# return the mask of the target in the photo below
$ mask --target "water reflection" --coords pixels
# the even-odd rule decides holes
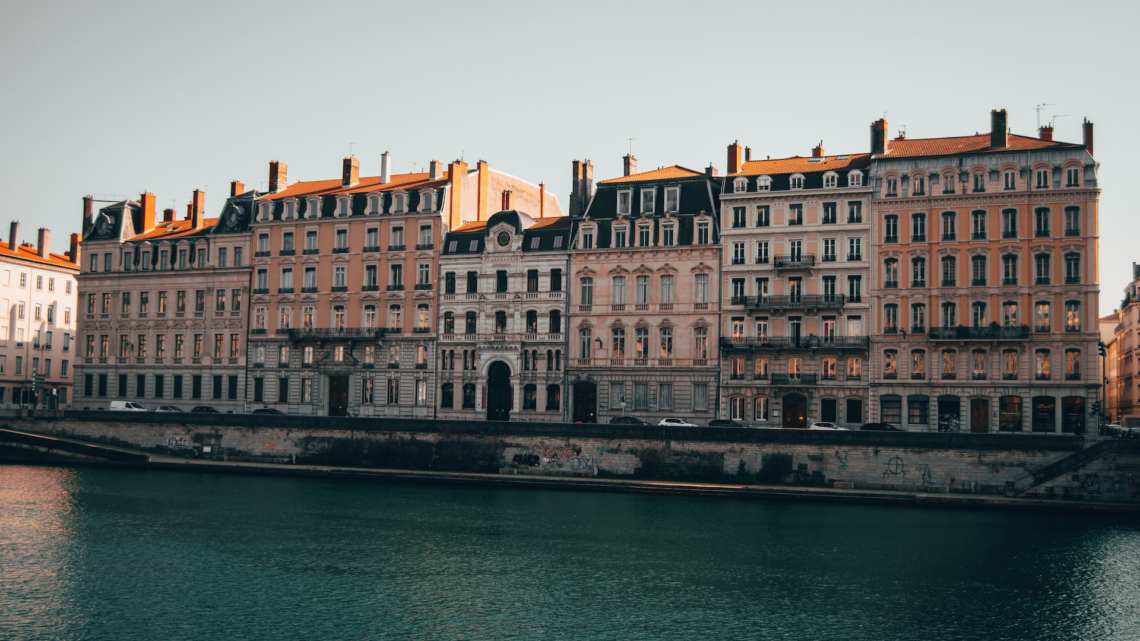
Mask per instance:
[[[1137,610],[1140,530],[1128,521],[1066,515],[912,510],[854,506],[748,502],[691,498],[386,485],[108,470],[104,469],[0,468],[0,611],[17,613],[12,621],[0,621],[0,636],[72,639],[514,638],[689,639],[695,638],[932,639],[1132,639],[1140,636]]]

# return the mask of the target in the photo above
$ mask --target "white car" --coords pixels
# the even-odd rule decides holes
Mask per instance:
[[[678,418],[664,418],[658,424],[658,426],[690,427],[698,427],[697,425]]]
[[[848,429],[831,422],[815,422],[810,425],[809,430],[842,430],[846,431]]]
[[[147,411],[142,405],[129,401],[111,401],[109,409],[112,411],[140,411],[144,412]]]

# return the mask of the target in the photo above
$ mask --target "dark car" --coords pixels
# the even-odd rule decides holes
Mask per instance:
[[[725,419],[714,419],[716,420],[709,421],[707,425],[709,427],[719,427],[742,428],[744,427],[744,425],[735,420]]]
[[[284,415],[284,412],[273,408],[258,408],[252,411],[252,414],[261,414],[280,415]]]
[[[615,416],[608,422],[611,424],[640,425],[650,425],[646,422],[633,416]]]
[[[196,406],[191,409],[191,413],[208,413],[221,414],[218,410],[212,407],[208,406]]]
[[[877,422],[875,423],[864,423],[859,429],[863,431],[904,431],[897,426],[887,423]]]

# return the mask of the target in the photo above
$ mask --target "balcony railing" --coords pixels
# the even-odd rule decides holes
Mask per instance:
[[[941,282],[941,287],[952,287],[956,286],[956,279],[951,279],[943,278]]]
[[[986,282],[987,282],[985,278],[974,278],[970,281],[972,286],[986,286]]]
[[[1002,284],[1005,286],[1015,286],[1019,283],[1017,278],[1003,278]]]
[[[750,309],[808,308],[842,308],[847,301],[847,297],[843,295],[776,295],[772,296],[760,296],[732,297],[732,305],[742,305]]]
[[[884,288],[898,288],[899,284],[897,280],[888,280],[884,282]]]
[[[1038,276],[1035,280],[1035,285],[1050,285],[1050,277],[1044,277]]]
[[[416,250],[421,251],[426,250],[430,250],[434,249],[434,243],[421,243],[416,245]]]
[[[774,259],[774,266],[778,269],[803,269],[815,267],[815,254],[800,254],[798,255],[777,255]]]
[[[1003,327],[991,327],[936,327],[930,328],[930,340],[1022,340],[1030,338],[1029,326]]]
[[[302,251],[303,255],[315,255],[319,253],[319,249],[315,248],[307,248]]]
[[[1004,230],[1002,233],[1002,239],[1015,239],[1019,236],[1016,230]]]
[[[291,248],[289,249],[281,249],[279,252],[279,256],[295,256],[295,250]]]
[[[363,253],[377,253],[380,251],[380,247],[377,245],[368,245],[363,248]]]
[[[332,254],[341,254],[350,252],[348,247],[334,247]]]
[[[1065,229],[1064,235],[1068,237],[1075,237],[1081,235],[1079,229]]]
[[[287,336],[294,340],[329,339],[382,339],[386,330],[382,328],[293,328],[283,331]],[[278,334],[282,333],[279,329]]]
[[[898,243],[899,241],[897,235],[886,235],[884,238],[884,243]]]
[[[1066,275],[1065,280],[1065,284],[1080,284],[1081,281],[1079,276]]]
[[[926,242],[926,236],[923,232],[923,234],[912,234],[912,242]]]
[[[847,261],[852,262],[858,262],[863,260],[862,254],[858,253],[848,254]]]
[[[390,252],[404,251],[405,250],[405,246],[401,244],[402,245],[389,245],[388,250]]]
[[[824,254],[821,258],[821,262],[836,262],[837,258],[835,254]]]
[[[973,232],[972,236],[972,240],[987,240],[986,232]]]
[[[816,385],[818,382],[818,374],[805,374],[793,375],[785,373],[772,373],[770,376],[770,383],[773,385]]]
[[[1037,229],[1035,232],[1035,237],[1042,238],[1047,238],[1051,236],[1051,233],[1049,229]]]
[[[942,241],[952,241],[956,240],[956,232],[944,232],[942,235]]]
[[[911,283],[911,287],[916,288],[922,288],[926,287],[926,280],[913,280]]]
[[[792,349],[853,349],[866,350],[869,346],[869,338],[865,336],[842,336],[820,337],[812,335],[811,336],[791,337],[721,337],[720,342],[721,348],[726,350],[739,349],[773,350]]]

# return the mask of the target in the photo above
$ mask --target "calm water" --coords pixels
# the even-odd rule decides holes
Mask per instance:
[[[1140,639],[1140,523],[1124,519],[758,502],[670,497],[478,489],[91,469],[0,466],[0,639],[868,639]]]

